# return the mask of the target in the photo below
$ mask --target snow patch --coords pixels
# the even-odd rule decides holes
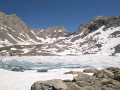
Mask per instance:
[[[18,50],[15,48],[11,48],[11,50]]]
[[[29,52],[31,50],[29,49],[25,48],[21,50],[25,53],[24,54]]]

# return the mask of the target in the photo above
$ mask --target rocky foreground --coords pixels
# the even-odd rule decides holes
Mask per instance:
[[[38,81],[34,83],[31,87],[31,90],[120,90],[120,70],[119,68],[115,68],[111,67],[110,68],[106,68],[104,69],[98,70],[94,68],[85,69],[83,72],[79,72],[73,71],[67,72],[64,74],[79,74],[72,79],[74,80],[63,80],[57,79],[45,81]],[[88,73],[93,73],[93,75],[92,76],[85,74]]]

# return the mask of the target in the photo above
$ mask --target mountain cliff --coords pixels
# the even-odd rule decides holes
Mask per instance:
[[[120,53],[120,16],[107,17],[101,16],[97,16],[91,20],[90,21],[90,22],[83,24],[81,24],[76,32],[72,34],[67,31],[63,25],[62,25],[58,27],[50,27],[46,29],[33,29],[27,26],[19,17],[14,14],[10,15],[7,15],[1,12],[0,13],[0,55],[12,55],[10,56],[18,55],[20,56],[27,55],[72,55],[92,54],[110,55],[114,55]]]

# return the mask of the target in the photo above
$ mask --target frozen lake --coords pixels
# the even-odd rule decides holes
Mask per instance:
[[[36,81],[42,80],[59,79],[72,79],[73,77],[74,76],[69,74],[67,75],[63,74],[68,71],[74,70],[81,71],[85,68],[93,67],[97,68],[112,67],[119,67],[120,69],[120,57],[116,56],[109,56],[91,55],[85,55],[83,56],[27,56],[29,57],[25,56],[19,57],[18,56],[10,57],[0,57],[0,60],[4,63],[10,65],[15,65],[23,67],[28,69],[32,69],[33,70],[29,70],[22,72],[15,72],[2,69],[0,69],[0,90],[30,90],[31,85]],[[44,70],[44,69],[49,70],[46,72],[36,72],[37,69]]]

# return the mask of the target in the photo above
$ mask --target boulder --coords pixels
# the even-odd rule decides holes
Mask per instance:
[[[44,83],[44,84],[55,87],[55,89],[59,90],[58,89],[66,90],[67,87],[65,83],[63,83],[63,81],[59,79],[55,79],[53,80],[49,80]]]
[[[63,80],[63,82],[68,86],[66,87],[70,87],[70,86],[73,82],[73,80]]]
[[[95,80],[96,78],[92,76],[85,74],[78,74],[78,76],[73,77],[73,81],[79,81],[90,82]]]
[[[83,70],[83,72],[88,73],[98,73],[96,72],[100,71],[95,68],[90,68]]]
[[[83,81],[78,81],[74,84],[76,84],[81,87],[84,87],[88,85],[88,83]]]
[[[120,81],[120,69],[118,68],[111,67],[109,68],[105,68],[110,71],[114,74],[114,79]]]
[[[69,90],[86,90],[84,88],[80,87],[74,83],[72,83],[70,87],[66,89]]]
[[[50,80],[42,82],[36,82],[32,85],[31,90],[66,90],[67,88],[67,86],[62,80],[56,79],[52,80]]]
[[[110,68],[106,68],[106,69],[115,74],[116,73],[120,72],[120,69],[119,68],[109,67]]]
[[[86,87],[88,87],[88,86],[100,86],[100,80],[97,78],[93,76],[87,75],[87,74],[79,74],[78,76],[74,77],[74,80],[76,85],[77,84],[80,87],[84,88],[85,90],[89,90],[89,89],[85,89]],[[89,88],[91,88],[91,87],[89,87]],[[92,90],[92,89],[90,89],[90,90]],[[93,90],[94,90],[94,89]]]
[[[42,87],[42,85],[40,85],[44,82],[37,81],[39,82],[35,82],[31,87],[31,90],[43,90]]]
[[[70,71],[68,72],[63,73],[65,74],[81,74],[83,72],[77,71]]]
[[[114,78],[114,74],[110,71],[106,69],[103,69],[99,71],[98,72],[93,74],[93,76],[96,76],[98,78]]]
[[[101,80],[101,84],[104,85],[111,84],[110,80],[108,79],[103,78],[105,79]]]
[[[120,81],[120,73],[116,73],[114,79]]]
[[[57,79],[45,81],[41,81],[37,82],[32,85],[31,90],[120,90],[120,75],[119,71],[120,71],[118,68],[107,68],[100,70],[96,72],[95,72],[93,76],[88,75],[80,72],[77,76],[73,77],[73,80],[62,80],[64,81]],[[70,72],[68,73],[77,73],[72,71]]]

